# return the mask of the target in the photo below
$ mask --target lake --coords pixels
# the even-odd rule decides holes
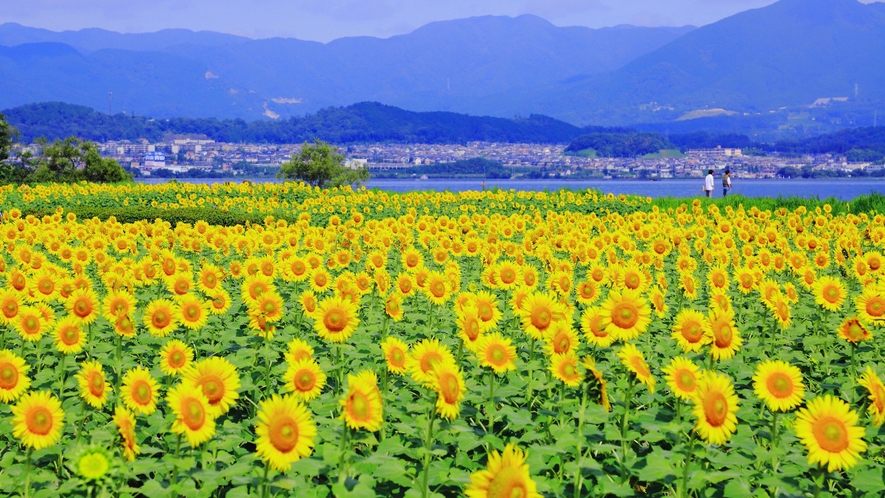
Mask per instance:
[[[499,188],[505,190],[540,191],[567,188],[576,190],[597,189],[605,193],[638,195],[652,197],[702,197],[703,179],[680,179],[653,181],[631,180],[504,180],[485,180],[485,189]],[[885,179],[795,179],[747,180],[738,178],[733,180],[733,193],[749,197],[765,197],[792,196],[826,198],[833,197],[848,201],[860,195],[876,192],[885,194]],[[451,191],[455,192],[482,189],[483,180],[440,180],[381,179],[368,181],[367,187],[390,191],[401,192],[420,190]],[[187,183],[222,183],[231,179],[179,179]],[[235,178],[236,183],[248,180],[255,182],[281,182],[273,178]],[[154,184],[169,181],[161,178],[139,178],[138,182]],[[714,197],[720,197],[722,191],[717,177],[717,188],[714,192]]]

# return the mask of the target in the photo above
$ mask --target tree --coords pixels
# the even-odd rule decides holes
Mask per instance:
[[[305,141],[299,154],[293,154],[291,161],[282,164],[277,177],[302,181],[310,185],[322,188],[330,188],[345,185],[361,184],[369,179],[369,173],[367,168],[350,168],[344,165],[344,155],[338,153],[327,143],[318,139],[311,145]]]
[[[6,161],[10,156],[10,152],[11,148],[19,134],[18,130],[7,122],[5,115],[0,112],[0,162]]]
[[[132,180],[132,176],[121,167],[115,160],[101,157],[95,144],[88,141],[81,141],[73,136],[63,140],[57,140],[50,145],[46,145],[43,149],[43,155],[46,159],[45,163],[41,166],[29,177],[29,181],[40,182],[74,182],[85,180],[92,182],[119,182]]]

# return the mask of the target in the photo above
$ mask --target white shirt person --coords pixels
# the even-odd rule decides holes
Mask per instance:
[[[713,170],[708,170],[708,173],[705,179],[704,189],[706,197],[712,197],[712,193],[715,187],[715,184],[713,174]]]

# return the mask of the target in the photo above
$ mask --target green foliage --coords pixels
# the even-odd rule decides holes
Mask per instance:
[[[593,133],[579,136],[573,140],[566,150],[568,152],[578,152],[593,149],[598,157],[637,157],[645,155],[658,153],[663,149],[671,149],[675,148],[669,141],[658,133],[638,132],[625,132],[621,133]]]
[[[36,182],[55,181],[70,183],[85,180],[93,182],[116,182],[132,180],[132,176],[127,172],[114,160],[101,157],[95,144],[91,142],[81,141],[73,136],[62,140],[58,140],[43,149],[43,155],[46,159],[45,165],[38,168],[28,180]]]
[[[293,154],[292,160],[282,165],[278,174],[278,178],[282,178],[302,181],[312,186],[317,186],[321,188],[330,188],[345,185],[361,184],[369,179],[369,173],[367,168],[350,169],[343,164],[344,155],[334,151],[329,144],[318,139],[311,145],[305,142],[297,155]]]
[[[408,172],[420,175],[431,175],[439,177],[466,176],[466,175],[481,176],[488,178],[509,178],[510,174],[503,166],[500,162],[481,158],[473,158],[447,163],[439,163],[431,165],[421,166],[409,168]]]
[[[194,224],[201,220],[213,225],[228,226],[259,224],[264,224],[265,215],[257,213],[234,213],[211,208],[170,208],[165,209],[143,206],[123,206],[111,207],[89,206],[69,206],[65,208],[65,213],[73,213],[79,219],[93,219],[106,220],[112,217],[121,223],[133,223],[143,220],[150,220],[161,219],[168,222],[173,226],[179,223]],[[56,211],[52,209],[33,209],[24,211],[25,215],[33,215],[40,218],[53,215]],[[295,221],[298,216],[293,216],[286,221]],[[276,216],[280,219],[286,219],[286,216]]]

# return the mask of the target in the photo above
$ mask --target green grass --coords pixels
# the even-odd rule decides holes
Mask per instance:
[[[677,149],[660,149],[659,152],[651,154],[647,154],[641,157],[648,159],[675,158],[681,158],[686,157]]]

